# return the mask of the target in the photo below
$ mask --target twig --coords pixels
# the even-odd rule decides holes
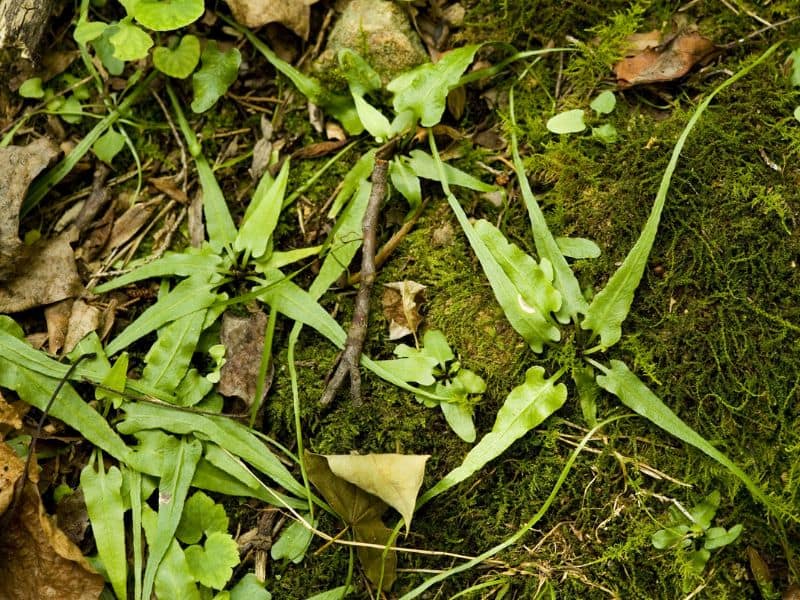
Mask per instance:
[[[350,374],[351,394],[354,403],[361,403],[361,384],[359,368],[359,362],[367,330],[370,294],[375,278],[376,229],[380,207],[386,192],[388,161],[376,157],[375,165],[372,174],[372,188],[362,224],[363,239],[361,269],[361,284],[355,300],[354,312],[343,351],[336,369],[328,383],[320,401],[323,406],[330,404],[343,383],[346,376]]]

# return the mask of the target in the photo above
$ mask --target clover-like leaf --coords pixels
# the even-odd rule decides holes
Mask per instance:
[[[192,77],[192,84],[194,96],[191,107],[194,112],[201,113],[211,108],[237,78],[239,67],[241,63],[241,55],[238,49],[232,48],[224,52],[220,51],[215,41],[209,41],[201,56],[202,66]]]
[[[200,59],[200,44],[199,39],[195,36],[190,34],[182,37],[180,41],[176,47],[172,49],[161,46],[155,48],[153,52],[153,64],[155,68],[169,76],[174,78],[183,79],[189,76],[194,70]]]
[[[203,546],[195,545],[189,546],[185,551],[186,560],[192,573],[201,584],[215,589],[223,589],[233,574],[232,570],[240,561],[237,544],[230,534],[217,531],[208,536]]]
[[[550,118],[546,124],[547,129],[553,133],[560,134],[565,134],[582,132],[586,127],[584,120],[584,111],[581,109],[573,109],[558,114]]]
[[[83,45],[96,39],[103,35],[103,34],[109,26],[107,23],[96,21],[89,21],[82,18],[77,24],[73,34],[73,38],[79,45]]]
[[[93,144],[92,149],[96,156],[104,162],[110,165],[115,157],[123,148],[125,144],[125,139],[123,135],[116,131],[113,127],[109,127],[109,129]]]
[[[228,518],[222,505],[216,503],[202,491],[197,491],[187,500],[175,535],[178,539],[187,544],[196,544],[204,534],[209,535],[216,532],[226,532],[228,527]]]
[[[40,99],[44,97],[45,93],[42,87],[42,81],[41,77],[34,77],[26,80],[22,83],[18,89],[19,95],[25,98]]]
[[[128,11],[139,23],[155,31],[169,31],[179,29],[192,23],[201,17],[205,9],[204,0],[129,0]]]
[[[132,23],[123,21],[116,26],[116,30],[110,38],[110,42],[114,48],[114,57],[122,61],[132,61],[141,59],[146,57],[150,49],[153,45],[153,41],[150,35],[140,28]]]

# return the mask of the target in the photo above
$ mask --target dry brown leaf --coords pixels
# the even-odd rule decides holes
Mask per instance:
[[[11,146],[0,148],[0,282],[12,278],[19,265],[17,260],[24,247],[18,236],[19,222],[19,212],[30,182],[40,173],[57,154],[58,150],[49,139],[42,137],[25,146]]]
[[[291,155],[293,159],[299,159],[297,160],[316,158],[325,156],[339,150],[347,144],[348,140],[346,139],[325,141],[309,144],[297,150]]]
[[[48,335],[48,351],[52,354],[57,354],[64,344],[67,334],[70,316],[72,310],[73,300],[69,298],[44,307],[44,314],[46,322]]]
[[[251,406],[255,397],[257,380],[264,344],[264,338],[267,321],[265,313],[259,311],[245,317],[240,317],[226,312],[223,316],[220,339],[226,350],[226,361],[221,369],[218,390],[223,396],[234,396],[242,399],[247,407]],[[271,378],[268,373],[268,380],[262,396],[262,400],[269,388]]]
[[[106,252],[118,247],[125,243],[135,236],[144,225],[149,223],[151,216],[161,199],[155,199],[151,201],[142,203],[137,203],[129,207],[116,221],[113,226],[109,239],[105,248]]]
[[[10,508],[15,483],[22,475],[25,465],[6,444],[0,442],[0,514],[6,520],[5,527],[0,530],[0,563],[3,567],[3,574],[0,578],[0,598],[7,600],[23,600],[52,598],[62,600],[94,600],[99,598],[104,586],[104,579],[93,570],[80,551],[44,512],[37,486],[29,480],[25,484],[18,502]],[[12,514],[4,514],[9,510],[13,510]]]
[[[11,404],[7,402],[0,393],[0,440],[4,439],[7,434],[12,431],[21,429],[23,424],[22,419],[25,410],[26,404],[22,402]],[[0,507],[0,512],[2,512],[2,507]],[[0,483],[0,490],[2,486]]]
[[[189,203],[189,199],[186,193],[178,187],[173,177],[167,176],[168,177],[153,178],[149,180],[149,183],[172,199],[181,204],[185,205]]]
[[[318,0],[226,0],[235,19],[241,24],[250,28],[255,28],[273,22],[280,23],[304,39],[308,39],[310,15],[310,6]]]
[[[67,494],[60,498],[56,505],[56,521],[59,527],[73,543],[78,544],[82,542],[85,536],[86,531],[90,523],[83,492],[80,488],[71,493]]]
[[[74,302],[69,319],[67,334],[64,343],[64,352],[69,353],[74,349],[78,342],[91,332],[96,330],[100,327],[102,320],[102,315],[100,309],[89,305],[83,299],[79,299]]]
[[[83,288],[77,272],[73,251],[66,237],[62,235],[54,239],[41,241],[30,247],[24,260],[19,261],[16,277],[0,287],[0,312],[9,313],[18,312],[46,304],[50,304],[79,295]]]
[[[666,40],[659,39],[659,43],[655,44],[654,32],[632,36],[631,42],[635,52],[616,64],[614,70],[621,89],[638,85],[672,81],[685,75],[697,64],[707,59],[716,51],[716,47],[712,41],[696,32],[688,31],[678,34]]]
[[[416,335],[416,331],[422,319],[419,310],[423,292],[427,286],[409,280],[386,284],[382,299],[383,311],[385,317],[390,320],[389,331],[389,340],[395,340],[400,339],[408,335]]]

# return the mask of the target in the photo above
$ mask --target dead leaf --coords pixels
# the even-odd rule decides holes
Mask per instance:
[[[335,475],[378,497],[401,514],[406,524],[406,530],[409,530],[418,493],[423,481],[425,465],[430,455],[376,454],[366,455],[326,455],[329,467]]]
[[[173,177],[167,176],[168,177],[153,178],[148,181],[158,190],[164,193],[168,197],[183,205],[189,204],[189,199],[186,193],[177,186]]]
[[[268,167],[272,157],[273,147],[272,142],[273,126],[271,121],[264,115],[262,115],[260,121],[261,137],[256,141],[253,151],[252,164],[248,171],[254,181],[259,180]]]
[[[73,543],[78,544],[82,542],[85,536],[86,531],[90,523],[87,509],[82,489],[80,488],[60,498],[56,505],[56,519],[59,527]]]
[[[23,424],[22,421],[27,405],[23,402],[18,402],[14,404],[8,403],[0,393],[0,440],[4,439],[7,434],[12,431],[21,429]],[[2,506],[0,503],[0,513],[2,513]],[[2,489],[2,484],[0,484],[0,489]]]
[[[63,346],[67,334],[70,316],[72,309],[73,300],[69,298],[53,304],[49,305],[44,308],[44,314],[47,326],[48,336],[48,353],[56,355]]]
[[[414,281],[407,280],[399,282],[386,283],[382,299],[383,311],[385,317],[390,320],[389,331],[389,340],[395,340],[400,339],[408,335],[416,335],[416,331],[422,319],[419,313],[419,306],[418,302],[422,303],[422,293],[427,287]]]
[[[0,598],[7,600],[29,600],[33,598],[57,598],[61,600],[96,600],[103,591],[104,579],[94,571],[78,549],[44,512],[37,486],[29,480],[25,484],[17,503],[10,508],[14,493],[14,485],[24,472],[24,464],[6,444],[0,442],[0,514],[5,520],[5,527],[0,530],[0,563],[3,567],[3,575],[0,579]],[[4,514],[11,509],[12,514]]]
[[[665,40],[659,35],[659,43],[654,45],[656,32],[638,34],[630,40],[633,48],[633,53],[616,64],[614,69],[620,87],[625,88],[645,84],[672,81],[685,75],[697,64],[709,58],[717,49],[711,40],[694,31],[686,31],[673,36]]]
[[[105,248],[106,252],[118,247],[125,243],[135,236],[144,225],[149,223],[151,216],[160,200],[162,199],[158,198],[148,202],[132,204],[116,221],[113,226],[109,239]]]
[[[226,361],[221,368],[218,389],[219,393],[225,396],[234,396],[242,399],[247,407],[251,406],[255,398],[257,381],[264,344],[267,317],[263,311],[258,311],[245,317],[240,317],[227,312],[223,314],[220,339],[226,350]],[[261,400],[265,397],[271,383],[271,373],[268,378]]]
[[[292,159],[308,159],[321,157],[333,153],[346,145],[348,140],[346,139],[325,141],[310,144],[299,149],[292,153]]]
[[[269,23],[278,22],[294,32],[305,40],[309,35],[310,6],[318,0],[225,0],[237,22],[249,28],[256,28]]]
[[[309,479],[344,522],[351,527],[356,541],[381,545],[386,545],[392,538],[392,531],[385,526],[380,517],[388,506],[383,500],[336,476],[329,467],[328,457],[305,451],[306,467]],[[395,551],[387,552],[384,560],[382,549],[358,546],[357,554],[367,576],[372,583],[377,585],[383,571],[383,590],[390,589],[396,578],[397,555]]]
[[[48,164],[58,153],[57,147],[47,138],[42,137],[25,146],[11,146],[0,148],[0,281],[6,280],[13,276],[18,266],[17,259],[24,246],[18,236],[20,209],[30,183]]]
[[[102,315],[100,309],[89,305],[83,299],[78,299],[73,304],[69,320],[67,334],[64,343],[64,352],[68,353],[72,351],[80,340],[90,333],[97,330],[100,326],[102,321]]]
[[[40,241],[28,248],[24,259],[18,260],[16,277],[0,287],[0,312],[12,313],[74,297],[80,294],[83,288],[78,274],[73,252],[67,238],[63,235],[53,239]]]

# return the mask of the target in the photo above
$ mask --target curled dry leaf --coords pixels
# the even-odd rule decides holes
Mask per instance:
[[[102,322],[102,314],[99,308],[87,304],[83,299],[78,299],[73,304],[69,319],[67,333],[64,342],[64,352],[68,353],[72,351],[80,340],[90,333],[97,330],[100,326]]]
[[[317,0],[226,0],[236,21],[245,26],[251,28],[259,27],[268,23],[277,22],[291,30],[304,39],[308,39],[310,15],[310,5],[314,4]]]
[[[686,75],[696,64],[701,63],[711,57],[718,50],[711,40],[694,31],[683,31],[664,40],[659,32],[655,31],[631,36],[628,56],[615,65],[614,70],[621,88],[631,87],[637,85],[672,81]]]
[[[256,385],[264,344],[267,317],[263,311],[259,311],[245,317],[240,317],[227,312],[223,316],[220,336],[221,342],[226,348],[226,360],[221,369],[218,390],[221,395],[239,397],[249,408],[255,399]],[[269,391],[271,377],[268,375],[262,398]]]
[[[24,247],[18,236],[19,222],[19,211],[30,183],[48,164],[59,152],[50,139],[42,137],[25,146],[10,146],[0,149],[0,282],[13,277],[18,266],[18,258]]]
[[[0,393],[0,440],[4,439],[7,434],[11,431],[21,429],[23,424],[22,421],[27,405],[22,401],[12,404],[8,403]],[[3,485],[0,481],[0,497],[2,494]],[[0,500],[0,514],[2,511],[2,500]]]
[[[0,442],[0,515],[6,524],[0,531],[0,563],[3,567],[3,575],[0,579],[0,597],[9,600],[27,600],[31,598],[55,598],[66,600],[94,600],[99,598],[104,586],[104,579],[93,570],[80,551],[54,523],[44,511],[36,484],[29,480],[25,483],[17,503],[13,503],[14,489],[24,472],[24,463],[9,446]]]
[[[414,281],[406,280],[407,281],[394,282],[386,284],[382,299],[383,311],[386,318],[390,320],[389,331],[389,340],[397,340],[409,335],[416,335],[416,331],[422,319],[419,310],[422,299],[422,293],[427,287]]]
[[[70,316],[72,310],[73,300],[70,298],[47,306],[43,309],[47,327],[48,341],[48,351],[52,354],[57,354],[63,346],[67,335]]]

